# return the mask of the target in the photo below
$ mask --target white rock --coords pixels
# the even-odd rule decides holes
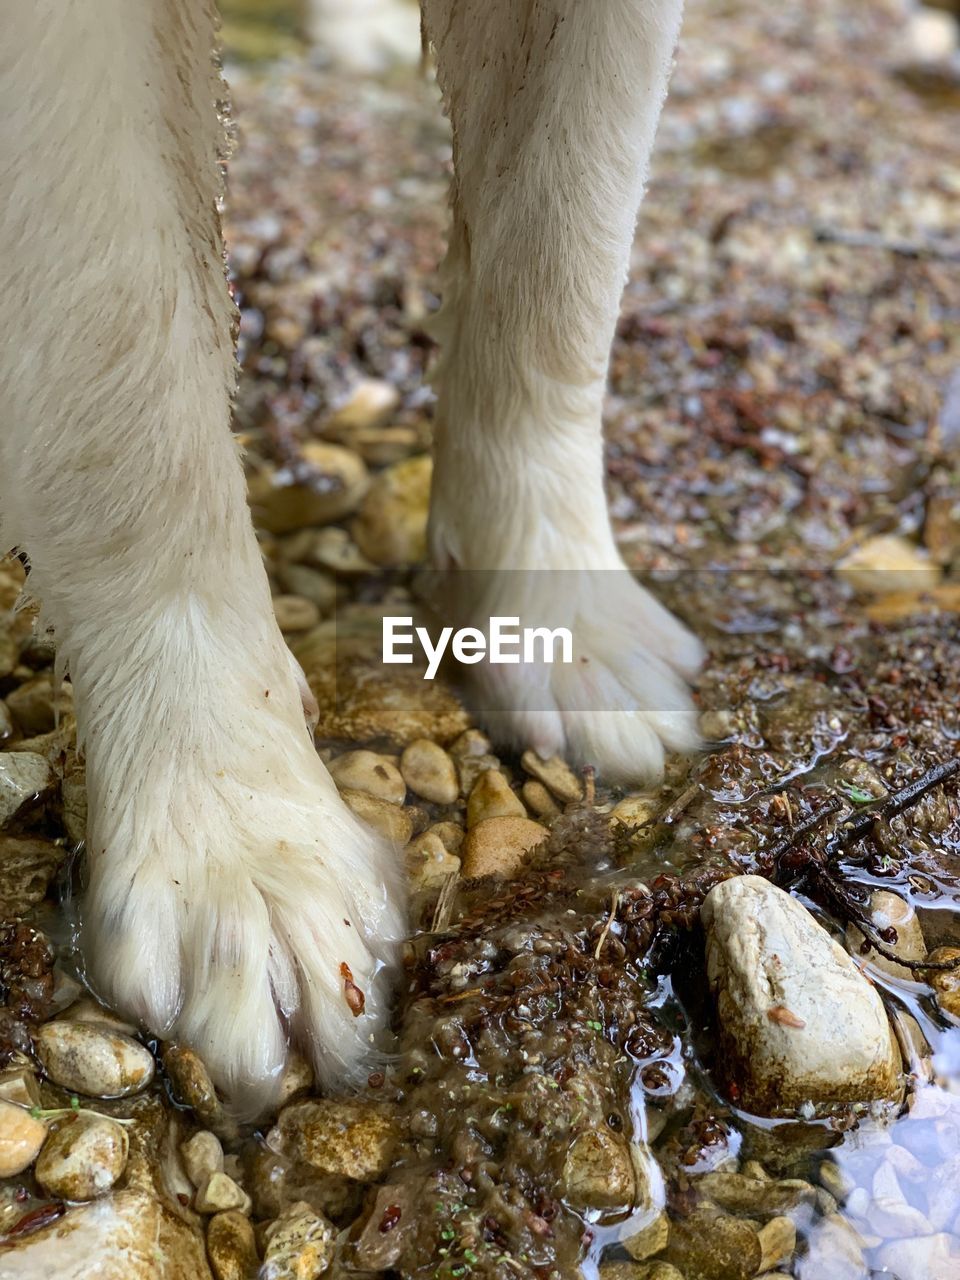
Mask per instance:
[[[805,1103],[863,1102],[894,1096],[900,1087],[901,1058],[879,995],[844,952],[795,899],[759,876],[737,876],[716,886],[705,898],[700,914],[707,934],[707,976],[716,999],[722,1052],[721,1058],[745,1108],[764,1115],[791,1112]]]
[[[145,1088],[152,1080],[155,1068],[154,1059],[146,1048],[128,1036],[88,1023],[57,1020],[43,1024],[36,1037],[36,1052],[46,1073],[56,1084],[66,1089],[98,1098],[126,1096]]]
[[[249,1214],[251,1207],[250,1197],[229,1175],[221,1171],[213,1171],[198,1187],[194,1202],[196,1210],[202,1214],[212,1214],[232,1210],[238,1210]]]

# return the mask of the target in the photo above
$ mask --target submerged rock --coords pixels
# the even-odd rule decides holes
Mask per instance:
[[[716,1000],[720,1042],[727,1080],[745,1109],[763,1115],[783,1114],[808,1103],[831,1105],[890,1098],[900,1089],[900,1055],[880,997],[843,950],[796,900],[759,876],[739,876],[720,883],[707,895],[700,913],[706,930],[708,979]]]
[[[10,1177],[21,1173],[35,1160],[47,1137],[47,1129],[41,1120],[35,1118],[22,1107],[0,1099],[0,1177]]]
[[[54,787],[55,779],[50,763],[40,754],[24,751],[0,752],[0,831],[4,830],[48,795]]]

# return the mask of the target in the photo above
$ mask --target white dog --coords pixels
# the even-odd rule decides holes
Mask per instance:
[[[387,868],[396,861],[341,802],[305,727],[298,674],[277,628],[230,425],[235,315],[226,286],[218,210],[222,129],[212,0],[3,0],[0,244],[6,329],[0,352],[0,508],[3,545],[26,551],[30,580],[72,679],[89,786],[88,887],[82,910],[84,952],[94,990],[160,1035],[184,1038],[199,1052],[234,1105],[253,1114],[269,1105],[293,1037],[310,1051],[323,1082],[361,1073],[385,1011],[377,976],[403,932],[402,890]],[[681,0],[424,0],[423,16],[455,134],[453,225],[443,276],[430,552],[438,563],[468,569],[622,569],[604,503],[601,424],[606,368],[648,161],[680,22]],[[698,667],[699,645],[633,582],[612,598],[571,602],[590,625],[592,673],[606,691],[605,710],[585,708],[569,673],[547,689],[548,706],[514,724],[515,736],[593,763],[611,778],[657,774],[665,748],[695,744],[695,719],[683,677]],[[346,974],[367,996],[361,1015]]]

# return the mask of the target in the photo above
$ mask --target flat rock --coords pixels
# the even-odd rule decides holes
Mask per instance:
[[[894,1097],[900,1089],[901,1058],[879,994],[856,967],[849,956],[795,899],[759,876],[737,876],[716,886],[705,898],[700,914],[707,934],[707,975],[716,1000],[722,1061],[745,1109],[767,1116],[791,1112],[806,1102],[835,1105]]]
[[[19,838],[0,835],[0,916],[5,919],[24,915],[45,897],[48,888],[66,856],[66,851],[53,841],[36,838]]]
[[[403,752],[400,763],[400,769],[407,786],[417,795],[433,803],[447,805],[455,803],[460,792],[456,768],[450,755],[436,743],[428,739],[417,739],[408,745]]]

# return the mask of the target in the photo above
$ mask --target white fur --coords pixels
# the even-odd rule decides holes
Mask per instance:
[[[377,977],[403,927],[391,857],[341,803],[304,726],[297,675],[276,627],[228,419],[235,364],[217,210],[223,131],[214,106],[223,89],[211,63],[215,20],[209,0],[6,0],[0,63],[1,266],[8,328],[1,347],[0,505],[3,541],[28,551],[31,582],[73,681],[89,789],[88,887],[82,908],[84,949],[94,987],[159,1034],[186,1037],[239,1108],[254,1113],[270,1102],[292,1030],[311,1049],[323,1080],[360,1070],[385,1011]],[[674,0],[426,0],[426,15],[456,133],[454,228],[444,272],[436,492],[430,525],[434,555],[465,568],[621,570],[604,508],[600,422],[605,370],[636,212],[680,13]],[[620,775],[659,768],[663,744],[688,745],[693,736],[690,707],[677,674],[696,665],[697,645],[633,583],[610,599],[584,585],[568,602],[591,652],[591,674],[545,675],[535,705],[522,688],[508,699],[511,732],[547,751],[566,746]],[[367,997],[366,1013],[355,1019],[347,1002],[342,964]]]
[[[662,770],[665,746],[689,750],[697,741],[696,720],[684,681],[700,664],[700,645],[624,572],[605,508],[601,421],[607,367],[642,191],[680,23],[681,0],[424,0],[425,25],[437,50],[438,76],[454,128],[453,228],[442,274],[443,306],[435,325],[441,348],[430,543],[436,563],[468,570],[528,570],[523,586],[533,599],[513,599],[509,613],[538,613],[551,571],[574,570],[564,613],[588,662],[540,671],[479,668],[480,706],[497,708],[504,736],[593,763],[609,778],[655,776]],[[497,611],[493,597],[514,593],[493,576],[471,608],[477,622]]]
[[[0,454],[4,538],[29,552],[31,590],[40,597],[73,681],[87,764],[89,888],[82,909],[84,949],[95,988],[158,1033],[188,1038],[239,1107],[254,1112],[268,1101],[286,1055],[288,1024],[309,1045],[324,1080],[359,1070],[385,1010],[375,977],[402,930],[392,858],[342,804],[305,728],[296,674],[273,618],[268,585],[248,514],[242,471],[228,421],[235,360],[216,206],[222,129],[213,104],[223,91],[213,69],[214,19],[210,5],[188,0],[33,0],[8,7],[0,69],[3,115],[0,243],[6,312],[17,319],[0,352],[4,415]],[[365,1014],[355,1020],[346,1001],[342,962],[368,998]]]
[[[415,64],[421,56],[420,22],[416,0],[307,0],[308,33],[320,57],[340,69],[362,73],[379,72],[395,64]]]

